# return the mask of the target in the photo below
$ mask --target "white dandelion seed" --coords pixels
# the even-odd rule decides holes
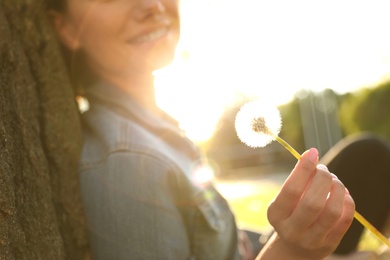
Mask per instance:
[[[237,135],[242,142],[249,146],[254,148],[259,147],[264,147],[271,142],[275,140],[285,147],[293,155],[298,159],[300,158],[300,154],[284,140],[278,136],[281,129],[282,122],[279,110],[275,107],[264,106],[260,101],[252,101],[244,104],[236,115],[235,126]]]
[[[235,123],[235,127],[237,135],[242,142],[251,147],[263,147],[275,140],[279,133],[280,132],[282,123],[280,113],[278,109],[274,107],[268,107],[264,105],[258,101],[253,101],[247,103],[243,105],[238,113],[237,112]]]

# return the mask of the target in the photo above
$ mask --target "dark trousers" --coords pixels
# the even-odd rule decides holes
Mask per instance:
[[[380,231],[382,231],[390,212],[390,145],[388,140],[367,134],[347,138],[341,141],[336,145],[321,159],[321,163],[327,165],[331,172],[337,175],[347,188],[355,201],[357,211]],[[356,249],[364,227],[355,219],[341,242],[335,253],[338,254],[346,254]]]

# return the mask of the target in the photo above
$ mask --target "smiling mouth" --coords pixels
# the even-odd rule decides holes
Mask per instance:
[[[150,42],[157,40],[163,37],[167,34],[168,30],[167,26],[163,28],[159,29],[150,33],[137,37],[136,38],[131,40],[130,42],[132,43],[139,44]]]

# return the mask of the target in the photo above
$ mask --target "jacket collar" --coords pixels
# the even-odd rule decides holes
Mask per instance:
[[[104,103],[113,109],[127,117],[130,117],[145,127],[157,130],[167,129],[177,132],[182,136],[184,135],[184,131],[180,130],[178,122],[169,115],[160,109],[158,114],[152,112],[144,107],[126,92],[120,88],[106,82],[101,81],[86,89],[86,96],[89,102],[93,105],[94,102]]]
[[[160,113],[158,115],[150,111],[141,105],[127,93],[121,89],[105,82],[101,82],[87,88],[86,96],[91,106],[101,104],[108,107],[117,113],[137,123],[152,132],[153,132],[161,138],[175,146],[192,158],[197,158],[199,155],[199,150],[197,146],[185,136],[185,134],[183,130],[179,128],[178,122],[166,113],[160,109]]]

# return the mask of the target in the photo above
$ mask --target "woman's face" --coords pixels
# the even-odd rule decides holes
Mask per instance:
[[[66,47],[73,51],[79,50],[84,53],[87,64],[99,75],[105,77],[121,77],[138,73],[149,73],[170,63],[173,59],[180,32],[179,9],[179,0],[67,0],[67,9],[62,13],[57,13],[54,17],[55,28]]]

